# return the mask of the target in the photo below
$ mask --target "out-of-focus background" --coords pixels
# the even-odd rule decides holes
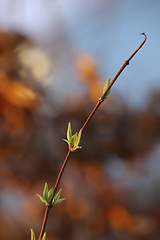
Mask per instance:
[[[72,154],[66,168],[60,185],[63,189],[62,196],[67,199],[51,211],[46,229],[48,240],[144,240],[160,240],[160,70],[159,63],[160,49],[159,45],[160,33],[160,1],[138,0],[131,1],[125,0],[49,0],[0,0],[0,240],[30,240],[30,228],[34,228],[37,238],[41,227],[44,211],[44,207],[35,194],[42,194],[45,181],[51,189],[54,184],[59,170],[67,152],[67,144],[61,139],[66,138],[67,125],[70,120],[73,132],[79,130],[101,95],[103,86],[108,77],[113,78],[123,63],[145,38],[138,33],[144,32],[148,35],[147,42],[134,58],[121,75],[114,86],[108,99],[100,108],[88,126],[83,134],[81,142],[82,149]]]

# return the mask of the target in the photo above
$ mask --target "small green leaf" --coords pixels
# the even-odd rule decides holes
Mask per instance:
[[[40,200],[46,204],[47,206],[48,204],[48,203],[43,197],[38,194],[36,194],[40,199]]]
[[[50,201],[53,196],[54,191],[53,188],[51,188],[48,193],[48,200]]]
[[[59,199],[61,194],[62,188],[61,188],[55,196],[53,200],[54,200],[54,203]]]
[[[69,121],[68,125],[67,134],[67,139],[70,140],[72,136],[71,125]]]
[[[76,140],[78,135],[77,131],[72,137],[71,140],[70,144],[72,145],[70,146],[75,145]]]
[[[60,194],[61,196],[62,187],[55,196],[53,200],[53,204],[58,204],[65,200],[65,198],[60,199]]]
[[[46,240],[46,231],[41,239],[42,240]]]
[[[31,230],[31,240],[35,240],[36,238],[35,239],[35,234],[32,228]]]
[[[79,145],[80,141],[82,133],[82,129],[80,129],[78,136],[78,143]]]
[[[64,202],[65,198],[62,198],[57,200],[53,203],[56,204],[60,204],[63,200]]]
[[[79,145],[81,137],[82,131],[82,130],[81,128],[76,139],[75,144],[77,147]]]
[[[48,198],[48,186],[46,182],[45,185],[43,193],[43,198],[48,202],[49,201]]]
[[[110,84],[110,79],[112,78],[109,78],[106,82],[103,89],[103,95],[107,89],[108,88]],[[110,93],[111,92],[111,88],[110,88],[104,97],[104,101]]]

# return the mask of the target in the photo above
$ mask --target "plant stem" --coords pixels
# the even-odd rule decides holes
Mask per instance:
[[[49,206],[46,206],[45,212],[42,225],[41,230],[39,237],[39,240],[41,240],[41,239],[43,236],[47,222],[48,217],[50,209],[52,208],[50,206],[52,205],[47,205]]]
[[[64,170],[69,158],[69,156],[71,152],[71,148],[69,148],[68,152],[62,166],[56,181],[54,188],[54,195],[55,195],[56,191],[62,176]],[[54,196],[53,196],[51,200],[51,203],[52,201],[54,197]]]
[[[91,119],[94,115],[101,104],[104,100],[105,95],[106,95],[119,76],[127,65],[129,65],[130,60],[131,60],[144,44],[146,41],[147,37],[145,33],[140,33],[145,37],[143,41],[140,45],[128,59],[124,61],[124,63],[118,72],[115,76],[106,90],[103,94],[101,98],[100,98],[92,111],[82,127],[82,132],[86,126]],[[44,233],[47,221],[50,210],[52,207],[52,201],[54,197],[60,181],[64,170],[68,161],[71,151],[71,149],[69,149],[65,159],[63,163],[57,178],[54,188],[54,193],[52,198],[50,201],[50,203],[46,208],[43,220],[41,231],[39,236],[39,240],[42,238]]]
[[[50,210],[52,207],[52,202],[56,192],[58,186],[62,176],[64,170],[69,158],[70,152],[71,154],[71,149],[69,149],[65,159],[62,166],[57,178],[54,188],[54,191],[52,199],[51,198],[50,203],[47,207],[46,205],[46,208],[44,216],[42,225],[41,230],[39,237],[39,240],[41,240],[41,239],[43,236],[45,229],[48,217]]]
[[[128,59],[124,61],[124,63],[113,79],[108,87],[105,92],[104,92],[102,96],[98,101],[96,105],[87,119],[84,124],[82,128],[82,132],[86,126],[96,112],[99,107],[104,100],[105,95],[106,95],[119,76],[127,65],[129,65],[130,60],[131,60],[144,44],[146,41],[147,37],[145,33],[142,33],[140,34],[145,36],[145,37],[143,41],[140,45],[135,51]]]

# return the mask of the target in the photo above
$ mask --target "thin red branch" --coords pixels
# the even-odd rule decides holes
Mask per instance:
[[[84,124],[82,128],[83,131],[84,129],[93,116],[96,112],[99,107],[104,100],[105,95],[106,95],[117,79],[127,65],[129,65],[130,60],[131,60],[144,44],[146,41],[147,37],[145,33],[142,33],[140,34],[145,36],[145,37],[143,41],[140,45],[128,59],[124,61],[124,63],[113,79],[110,84],[106,90],[103,94],[101,98],[98,101],[96,105],[87,119]]]
[[[98,109],[101,104],[104,100],[105,95],[107,94],[109,90],[113,85],[126,66],[129,65],[130,60],[131,60],[144,44],[146,41],[147,37],[145,33],[140,33],[145,36],[144,40],[143,41],[140,45],[128,59],[124,61],[124,63],[118,72],[115,76],[106,90],[103,94],[101,98],[98,101],[94,108],[85,122],[81,129],[82,129],[82,132],[86,126],[91,119],[94,115]],[[71,151],[71,149],[69,149],[65,159],[63,163],[57,178],[54,188],[54,193],[52,198],[50,201],[50,203],[46,208],[43,220],[41,231],[39,236],[39,240],[42,238],[44,233],[47,221],[50,210],[52,207],[52,201],[54,197],[60,181],[64,170],[68,161]]]
[[[50,210],[52,207],[52,202],[54,197],[60,181],[64,170],[69,158],[70,152],[71,154],[71,149],[69,149],[65,159],[62,166],[57,178],[54,188],[54,193],[52,199],[51,198],[50,203],[47,207],[46,205],[46,208],[44,216],[42,225],[41,230],[39,237],[39,240],[41,240],[41,239],[43,236],[45,229],[48,217]]]

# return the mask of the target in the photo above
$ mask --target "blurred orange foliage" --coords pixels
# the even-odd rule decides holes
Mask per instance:
[[[80,78],[88,87],[88,93],[90,100],[94,103],[96,103],[98,99],[102,94],[102,79],[98,70],[98,64],[96,60],[92,57],[90,55],[84,54],[81,53],[77,58],[76,60],[76,64]]]
[[[81,220],[86,218],[88,214],[89,208],[88,204],[84,198],[80,197],[75,197],[77,196],[73,197],[74,196],[70,197],[66,203],[66,211],[70,218],[71,218],[75,220]]]
[[[133,220],[131,214],[123,207],[118,205],[114,205],[116,206],[113,206],[108,209],[107,214],[106,216],[108,221],[111,225],[118,230],[129,231],[133,228]]]

